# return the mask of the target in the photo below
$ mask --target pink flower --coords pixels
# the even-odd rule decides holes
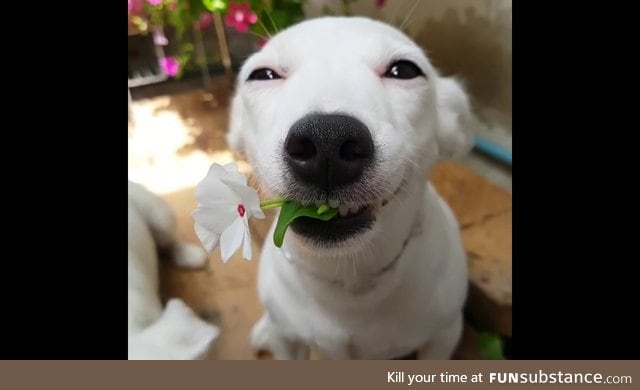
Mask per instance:
[[[376,8],[380,9],[384,7],[386,5],[387,1],[388,0],[376,0],[375,3]]]
[[[257,15],[252,11],[248,3],[239,4],[234,2],[229,4],[229,8],[227,13],[225,17],[225,22],[227,26],[235,28],[239,32],[248,32],[250,24],[255,24],[258,19]]]
[[[143,9],[143,4],[142,0],[128,0],[128,13],[131,14],[139,14]]]
[[[168,40],[163,31],[161,28],[158,28],[153,31],[153,40],[155,44],[161,46],[165,46],[168,44]]]
[[[213,14],[209,12],[204,12],[200,17],[197,23],[198,23],[198,27],[201,29],[207,29],[212,24],[213,20]]]
[[[157,6],[161,4],[164,1],[162,0],[146,0],[149,4],[153,6]]]
[[[171,77],[175,76],[179,71],[180,69],[180,65],[178,61],[175,57],[165,57],[159,60],[159,62],[163,72],[168,76]]]

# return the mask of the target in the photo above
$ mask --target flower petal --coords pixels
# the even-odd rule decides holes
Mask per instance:
[[[153,31],[153,40],[155,44],[161,46],[165,46],[168,44],[168,40],[164,32],[161,28],[158,28]]]
[[[201,29],[207,29],[213,22],[213,14],[210,12],[204,12],[199,18],[198,22],[198,27]]]
[[[245,175],[238,171],[237,165],[233,162],[224,165],[224,166],[214,163],[210,168],[207,176],[211,176],[216,177],[220,179],[224,178],[230,180],[246,185],[247,179]]]
[[[196,223],[195,226],[195,230],[196,234],[203,245],[203,247],[210,253],[217,247],[220,236],[219,234],[214,233],[207,229]]]
[[[205,182],[201,182],[196,189],[196,198],[199,206],[205,206],[211,208],[218,208],[225,204],[229,206],[239,203],[240,199],[226,184],[221,182],[218,178],[210,179]]]
[[[230,10],[227,14],[224,19],[225,24],[230,27],[234,27],[235,25],[235,20],[233,16],[232,11]],[[229,7],[231,8],[231,6]]]
[[[265,215],[262,209],[258,207],[257,209],[250,209],[250,211],[249,212],[251,217],[254,217],[258,219],[264,219],[265,217]]]
[[[235,193],[239,200],[238,204],[241,203],[245,206],[245,210],[249,210],[251,215],[260,218],[264,218],[264,214],[260,208],[260,202],[258,194],[256,190],[246,185],[242,185],[236,182],[226,180],[225,178],[220,180],[225,184]]]
[[[220,174],[225,176],[228,174],[221,165],[213,164],[205,178],[199,182],[196,188],[196,198],[199,203],[205,205],[216,203],[221,203],[234,204],[238,203],[239,198],[227,185],[220,180]],[[236,178],[230,181],[236,182],[240,179]]]
[[[237,218],[222,234],[220,240],[220,245],[223,262],[227,262],[237,249],[241,246],[244,235],[244,224],[242,218]]]
[[[173,57],[164,57],[159,60],[159,64],[164,73],[168,76],[173,77],[178,73],[180,69],[180,65],[177,59]]]
[[[236,209],[225,205],[228,208],[200,206],[193,213],[193,217],[196,223],[200,225],[204,229],[217,234],[222,234],[225,230],[229,228],[234,221],[238,216]]]
[[[252,256],[252,244],[250,230],[248,224],[248,219],[245,214],[245,217],[243,218],[244,230],[245,228],[243,247],[243,257],[248,260],[251,260]]]

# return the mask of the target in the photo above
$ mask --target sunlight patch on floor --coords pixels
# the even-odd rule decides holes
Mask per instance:
[[[211,164],[215,162],[221,164],[225,164],[234,160],[233,155],[229,150],[218,151],[213,153],[206,153],[200,150],[194,150],[187,153],[180,151],[184,146],[193,142],[192,134],[197,133],[188,119],[184,120],[176,112],[169,110],[157,110],[168,106],[169,97],[159,97],[157,98],[135,102],[132,107],[135,123],[129,125],[128,156],[128,178],[147,187],[151,191],[160,194],[165,194],[193,187],[204,178]],[[239,169],[246,174],[252,170],[246,163],[238,161]]]

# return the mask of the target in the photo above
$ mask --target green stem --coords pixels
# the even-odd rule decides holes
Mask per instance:
[[[275,198],[277,199],[273,199],[261,202],[260,205],[261,209],[268,209],[277,208],[282,206],[286,200],[287,199],[281,198]]]

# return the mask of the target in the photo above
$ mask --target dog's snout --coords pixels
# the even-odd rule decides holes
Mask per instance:
[[[359,120],[351,116],[340,114],[310,114],[297,121],[291,128],[285,142],[285,149],[288,165],[299,180],[318,187],[329,192],[341,186],[355,182],[361,177],[367,165],[371,163],[374,153],[374,145],[368,128]]]

